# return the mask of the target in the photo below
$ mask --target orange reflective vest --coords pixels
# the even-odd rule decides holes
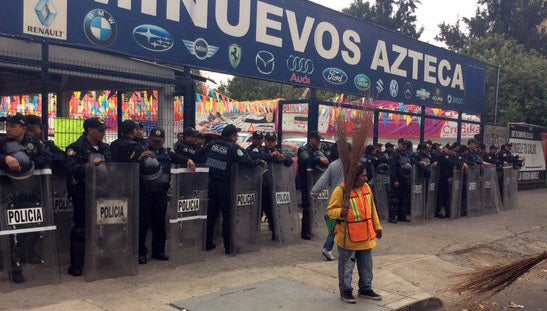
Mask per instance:
[[[376,232],[373,221],[372,214],[373,198],[369,186],[366,185],[359,190],[362,191],[362,195],[358,196],[356,190],[352,189],[350,196],[347,217],[347,224],[348,236],[351,242],[363,242],[373,240],[376,238]],[[340,185],[342,192],[344,192],[344,185]]]

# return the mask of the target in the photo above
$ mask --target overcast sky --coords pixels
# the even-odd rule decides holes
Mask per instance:
[[[445,47],[442,43],[435,41],[434,37],[439,33],[438,25],[444,21],[450,24],[454,24],[459,17],[469,17],[474,16],[477,6],[477,0],[421,0],[421,5],[418,6],[416,14],[417,18],[417,28],[423,26],[424,30],[419,40],[435,45]],[[354,0],[309,0],[332,9],[340,11],[344,8],[348,7]],[[209,77],[218,82],[228,80],[232,76],[214,73],[209,73]]]

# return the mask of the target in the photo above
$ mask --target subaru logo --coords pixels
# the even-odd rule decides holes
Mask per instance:
[[[312,60],[304,58],[298,56],[290,55],[286,62],[287,67],[289,71],[302,74],[309,75],[313,74],[314,70],[314,64]]]
[[[84,21],[84,31],[86,36],[89,41],[95,45],[104,47],[110,45],[115,42],[118,32],[116,23],[112,15],[108,12],[104,10],[100,9],[94,9],[86,14]]]
[[[57,15],[57,11],[55,6],[54,5],[52,0],[40,0],[36,6],[35,11],[40,22],[43,26],[47,27],[51,25]]]
[[[389,86],[389,90],[392,97],[397,97],[399,92],[399,87],[397,81],[393,79],[393,81],[392,79]]]
[[[406,82],[405,85],[404,90],[404,94],[405,98],[410,99],[412,97],[413,91],[412,84],[410,82]]]
[[[273,54],[267,51],[259,51],[256,56],[255,61],[257,69],[260,73],[267,75],[271,74],[274,70],[275,66],[275,58]]]
[[[367,75],[363,74],[359,74],[355,76],[354,81],[356,88],[362,91],[366,91],[370,89],[370,85],[371,83],[370,79]]]
[[[141,25],[134,28],[133,33],[134,40],[143,48],[151,51],[160,52],[166,51],[172,48],[174,44],[174,40],[171,34],[164,29],[160,27],[153,25]]]
[[[191,54],[197,57],[198,59],[203,60],[210,58],[216,54],[220,47],[209,45],[206,40],[202,38],[199,38],[194,41],[182,40],[185,46]]]
[[[332,84],[339,85],[345,84],[347,82],[348,78],[347,74],[342,70],[338,68],[330,67],[325,69],[324,69],[322,74],[324,79],[328,82]]]

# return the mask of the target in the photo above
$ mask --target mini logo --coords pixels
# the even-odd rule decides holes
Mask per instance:
[[[164,29],[160,27],[153,25],[141,25],[134,28],[133,33],[134,40],[142,47],[148,50],[157,52],[161,52],[166,51],[172,48],[174,44],[174,40],[171,34]]]
[[[355,76],[354,81],[356,88],[362,91],[366,91],[370,89],[371,82],[369,77],[367,75],[363,74],[359,74]]]
[[[405,85],[404,90],[404,94],[405,98],[410,99],[412,97],[413,91],[412,84],[410,82],[406,82]]]
[[[118,31],[116,22],[113,17],[110,13],[104,10],[98,9],[94,9],[86,14],[84,21],[84,31],[89,41],[94,44],[98,46],[103,46],[103,47],[111,45],[116,40]]]
[[[397,81],[393,79],[393,81],[392,79],[389,86],[389,90],[392,97],[397,97],[399,92],[399,86]]]
[[[312,60],[310,59],[303,58],[298,56],[290,55],[286,62],[287,67],[289,71],[302,74],[309,75],[313,74],[314,70],[314,64]]]
[[[209,45],[206,40],[202,38],[199,38],[194,41],[183,40],[184,44],[191,54],[197,57],[198,59],[203,60],[210,58],[215,55],[219,48],[215,46]]]
[[[55,6],[54,5],[52,0],[40,0],[38,4],[36,5],[35,10],[37,16],[38,16],[39,20],[42,25],[47,27],[51,25],[57,15],[57,10]]]
[[[260,73],[267,75],[271,74],[274,70],[275,66],[275,58],[273,54],[268,51],[259,51],[256,56],[255,61],[257,69]]]
[[[384,84],[382,80],[380,79],[376,81],[376,89],[378,93],[378,94],[382,92],[384,89]]]
[[[228,55],[230,63],[230,64],[234,70],[235,69],[239,66],[241,59],[242,52],[242,48],[237,44],[231,44],[229,47],[228,51],[229,55]]]
[[[322,74],[324,79],[328,82],[335,85],[341,85],[346,83],[348,79],[348,77],[346,73],[342,70],[338,68],[330,67],[325,69],[324,69]]]
[[[440,88],[436,88],[435,93],[432,97],[432,100],[437,104],[442,104],[443,102],[443,96],[442,96]]]
[[[425,100],[430,98],[430,92],[429,92],[423,88],[416,91],[416,97],[420,98],[421,100]]]

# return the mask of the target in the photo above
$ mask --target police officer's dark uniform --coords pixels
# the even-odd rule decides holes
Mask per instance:
[[[74,276],[81,276],[84,262],[85,240],[85,212],[86,190],[85,182],[86,168],[87,163],[92,164],[95,159],[100,159],[106,162],[112,161],[110,148],[108,144],[102,142],[106,128],[105,124],[99,119],[94,117],[83,121],[84,132],[77,141],[69,145],[66,150],[67,160],[66,166],[67,174],[67,188],[74,210],[73,221],[74,219],[74,226],[71,233],[70,260],[71,262],[68,273]]]
[[[489,148],[489,152],[484,154],[483,156],[483,160],[488,163],[498,166],[499,162],[497,152],[498,154],[498,149],[497,145],[490,145]]]
[[[195,155],[197,148],[194,142],[195,138],[199,134],[191,127],[186,127],[183,131],[182,135],[184,140],[178,141],[175,145],[175,152],[183,155],[195,161]]]
[[[455,151],[454,146],[447,144],[435,160],[439,163],[439,174],[435,217],[440,218],[450,217],[450,184],[453,174],[454,167],[461,165],[461,158],[457,156]],[[444,209],[444,214],[440,212]]]
[[[7,135],[0,137],[0,169],[4,171],[10,177],[20,179],[28,178],[32,176],[33,169],[42,169],[50,166],[51,162],[51,153],[47,150],[42,142],[34,137],[25,133],[26,118],[18,112],[17,114],[7,117],[6,121],[7,125]],[[24,239],[26,243],[15,243],[14,236],[10,234],[9,239],[11,250],[11,278],[14,283],[20,283],[25,282],[22,267],[20,264],[25,257],[26,250],[17,245],[34,244],[39,238],[36,234],[29,233],[18,238]],[[17,169],[13,166],[16,161]],[[5,211],[0,212],[5,213]]]
[[[250,158],[256,161],[262,161],[264,165],[271,160],[271,154],[266,149],[263,145],[264,141],[264,134],[260,131],[255,131],[252,135],[252,140],[251,144],[245,149]],[[268,174],[264,174],[262,181],[262,201],[261,203],[262,211],[266,216],[270,230],[273,230],[271,198],[271,194],[270,192],[271,186],[271,182],[268,177]]]
[[[64,173],[66,157],[66,153],[56,146],[54,142],[50,140],[47,140],[42,131],[41,118],[35,115],[27,115],[25,117],[27,124],[27,132],[39,140],[45,145],[45,149],[51,154],[51,167],[53,171],[53,174],[60,172]],[[30,128],[32,131],[28,132]]]
[[[142,168],[145,163],[141,164],[140,197],[139,226],[139,264],[147,264],[147,257],[146,238],[149,227],[152,227],[152,251],[151,258],[164,261],[170,259],[165,253],[166,229],[166,215],[168,200],[168,193],[170,185],[171,164],[187,164],[189,159],[183,155],[177,154],[171,150],[163,147],[165,140],[165,131],[161,128],[156,128],[151,130],[148,139],[148,150],[152,153],[151,157],[156,158],[160,165],[157,177],[150,179],[142,175]]]
[[[412,163],[416,165],[418,172],[424,176],[429,181],[431,174],[430,168],[433,163],[432,157],[429,152],[429,145],[425,143],[420,143],[417,147],[417,152],[413,155]]]
[[[390,198],[390,202],[388,212],[389,213],[388,222],[395,223],[398,221],[408,221],[406,217],[410,210],[410,180],[412,168],[411,163],[411,155],[406,151],[407,141],[401,138],[398,142],[398,149],[395,150],[392,155],[389,162],[390,170],[390,181],[391,185]]]
[[[298,174],[300,181],[300,186],[302,201],[302,206],[303,212],[301,234],[301,238],[304,239],[310,240],[312,236],[311,231],[311,214],[309,201],[310,189],[312,185],[308,185],[308,175],[307,170],[308,168],[325,170],[329,163],[326,164],[322,163],[322,159],[327,159],[325,155],[319,150],[319,143],[322,138],[318,132],[310,132],[309,137],[309,141],[305,145],[298,149]]]
[[[134,139],[141,148],[143,150],[147,149],[148,143],[144,136],[145,134],[144,124],[141,122],[135,122],[137,131],[135,136]]]
[[[221,137],[210,142],[196,153],[196,158],[199,163],[204,163],[209,169],[209,200],[207,217],[206,250],[211,250],[215,248],[214,239],[214,229],[219,213],[222,212],[223,221],[222,228],[223,242],[226,254],[229,254],[231,249],[230,240],[232,227],[230,223],[231,211],[231,194],[233,190],[231,184],[231,168],[234,163],[252,166],[257,165],[240,146],[236,144],[237,140],[237,134],[240,129],[229,123],[222,131]]]
[[[132,120],[124,120],[120,126],[121,136],[110,144],[110,148],[113,162],[138,162],[139,157],[144,150],[141,145],[134,140],[135,130],[136,132],[137,127],[136,123]]]

